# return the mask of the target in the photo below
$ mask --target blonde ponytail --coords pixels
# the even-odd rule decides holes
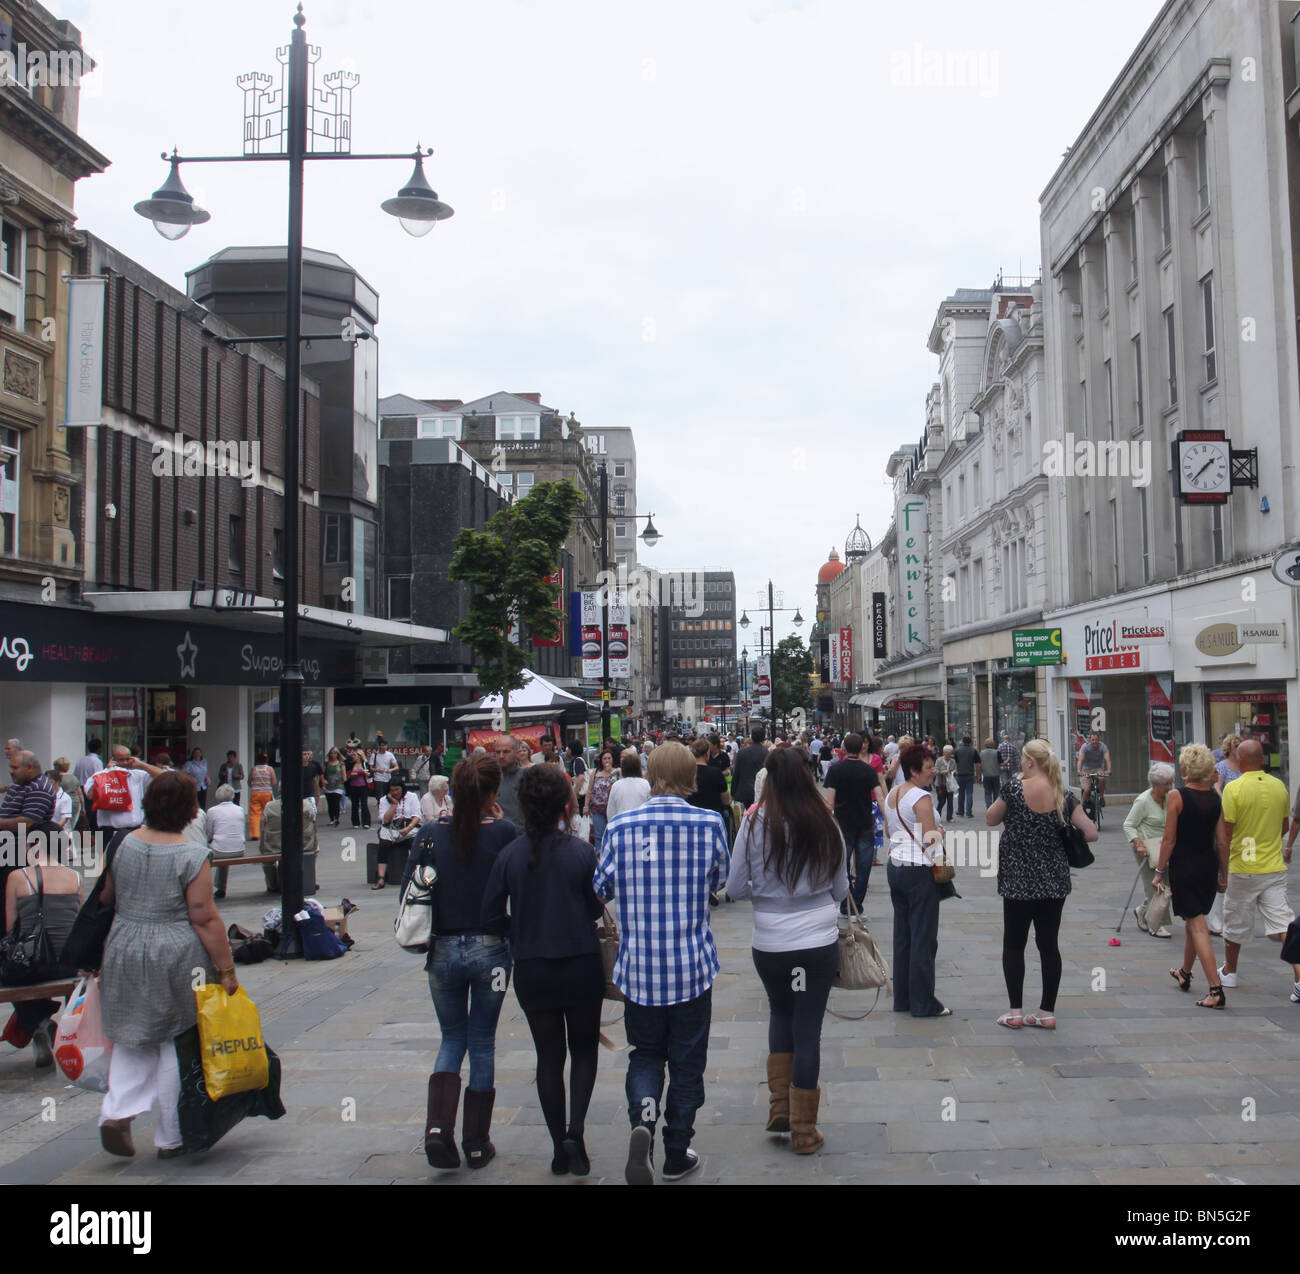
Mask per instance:
[[[1061,821],[1065,822],[1065,799],[1060,762],[1049,743],[1042,739],[1030,739],[1021,748],[1023,754],[1028,755],[1052,785],[1057,812]]]

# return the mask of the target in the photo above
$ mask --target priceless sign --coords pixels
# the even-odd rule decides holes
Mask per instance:
[[[1018,629],[1013,631],[1013,665],[1020,666],[1056,665],[1063,663],[1061,628],[1048,629]]]

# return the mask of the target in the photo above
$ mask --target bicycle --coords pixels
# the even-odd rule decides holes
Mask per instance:
[[[1094,823],[1100,832],[1102,824],[1102,810],[1104,806],[1104,787],[1105,775],[1101,772],[1090,772],[1081,776],[1081,784],[1084,789],[1082,804],[1085,813]]]

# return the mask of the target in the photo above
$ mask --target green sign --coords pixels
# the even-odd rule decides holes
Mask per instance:
[[[1060,628],[1047,629],[1026,629],[1013,631],[1013,662],[1015,666],[1057,665],[1062,663],[1062,640]]]

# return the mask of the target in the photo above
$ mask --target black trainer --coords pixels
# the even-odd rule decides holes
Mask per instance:
[[[650,1129],[642,1124],[632,1129],[629,1142],[628,1156],[625,1169],[625,1179],[628,1185],[654,1185],[654,1176],[652,1158],[653,1135]]]
[[[698,1155],[688,1148],[680,1159],[673,1156],[667,1156],[662,1171],[662,1175],[665,1181],[676,1181],[688,1176],[700,1167],[701,1161]]]

